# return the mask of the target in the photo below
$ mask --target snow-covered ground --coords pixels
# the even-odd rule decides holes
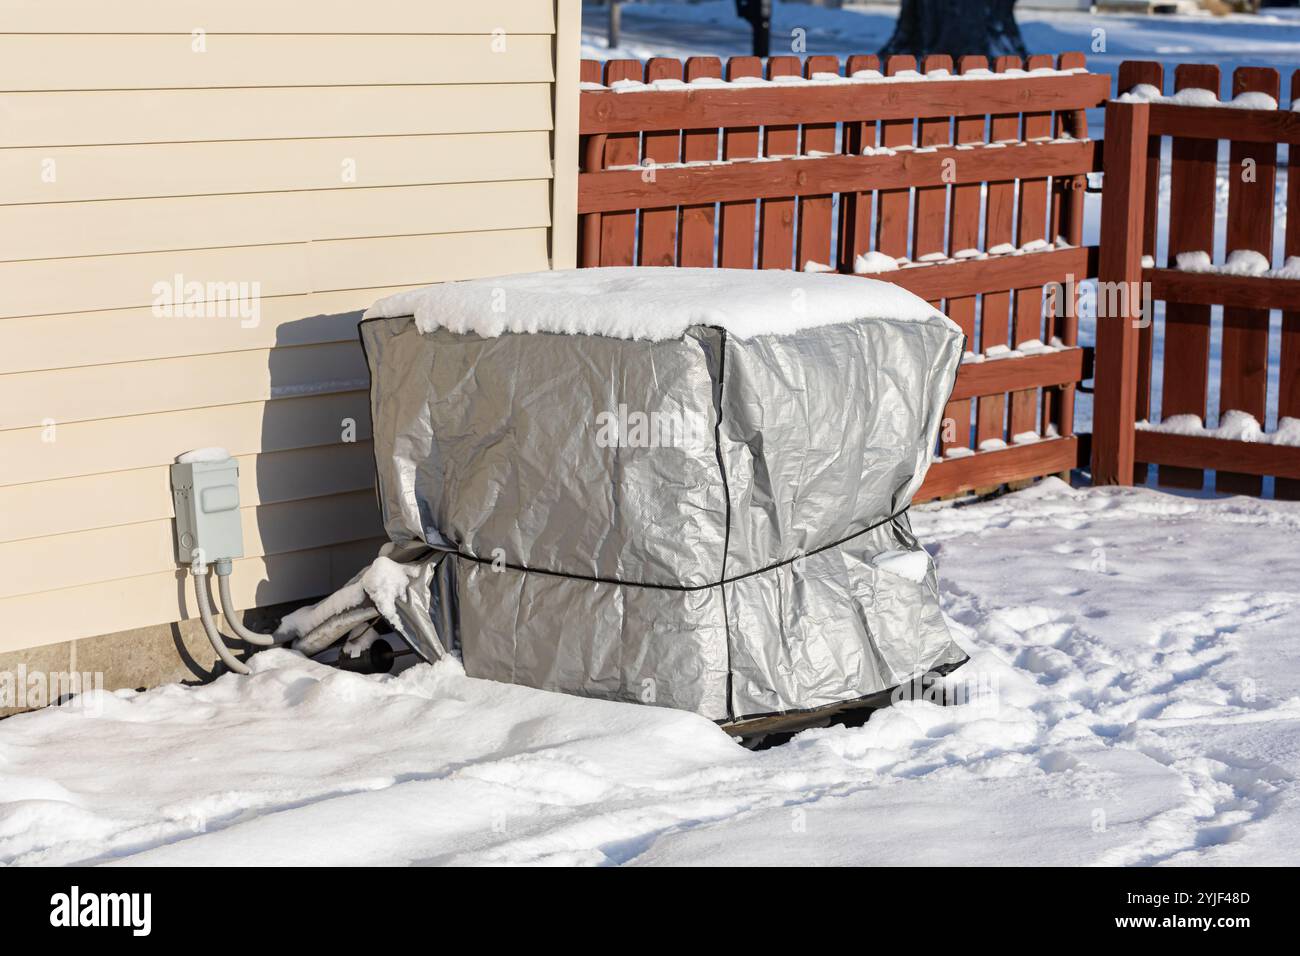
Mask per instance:
[[[1124,59],[1160,60],[1171,73],[1174,63],[1219,63],[1226,93],[1232,70],[1241,65],[1273,65],[1283,72],[1284,96],[1290,71],[1300,66],[1300,18],[1294,10],[1268,8],[1262,15],[1208,16],[1145,16],[1018,9],[1015,14],[1030,53],[1086,52],[1091,70],[1113,73]],[[589,3],[584,6],[582,56],[593,58],[714,55],[723,56],[750,54],[750,26],[736,16],[734,0],[638,0],[621,5],[621,45],[611,50],[607,45],[607,8]],[[885,3],[835,9],[775,0],[771,46],[774,54],[790,53],[792,41],[804,44],[801,55],[876,53],[890,37],[897,17],[897,6]]]
[[[102,694],[83,709],[51,709],[0,721],[0,861],[12,863],[525,863],[632,864],[737,863],[1151,864],[1300,863],[1300,578],[1290,571],[1300,530],[1300,505],[1269,501],[1178,497],[1148,490],[1073,490],[1053,479],[1027,491],[967,507],[927,506],[913,511],[915,527],[938,559],[945,612],[973,660],[949,679],[962,705],[905,700],[859,727],[809,730],[782,747],[751,753],[701,717],[668,710],[575,698],[466,678],[454,663],[415,666],[394,677],[367,677],[331,670],[283,649],[255,656],[252,677],[225,676],[210,686]]]

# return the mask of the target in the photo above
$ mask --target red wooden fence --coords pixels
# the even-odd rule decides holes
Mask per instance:
[[[1050,57],[999,58],[991,75],[983,57],[962,57],[957,80],[948,57],[927,57],[920,77],[912,57],[891,57],[883,66],[889,83],[866,72],[881,69],[876,56],[851,56],[842,67],[836,57],[771,57],[762,84],[763,62],[753,57],[716,58],[582,63],[579,263],[586,267],[623,265],[803,269],[815,264],[852,274],[858,256],[871,251],[909,260],[916,265],[871,276],[903,285],[947,312],[965,330],[969,350],[947,411],[941,452],[918,497],[937,497],[1070,470],[1079,456],[1073,429],[1074,388],[1086,372],[1070,295],[1054,297],[1044,309],[1043,287],[1096,275],[1096,249],[1081,247],[1084,175],[1100,167],[1099,144],[1087,139],[1084,110],[1105,102],[1110,79],[1085,72],[1082,54],[1064,54],[1055,65]],[[652,89],[617,90],[659,80]]]
[[[1269,434],[1250,442],[1204,434],[1181,434],[1136,426],[1151,416],[1152,357],[1156,340],[1164,344],[1160,416],[1207,415],[1212,334],[1217,326],[1221,342],[1218,410],[1247,412],[1262,424],[1269,417],[1300,417],[1300,278],[1187,271],[1177,268],[1177,254],[1215,250],[1216,173],[1220,139],[1228,141],[1228,203],[1223,249],[1252,251],[1272,263],[1278,144],[1288,144],[1284,256],[1300,255],[1300,114],[1287,110],[1250,109],[1157,102],[1111,102],[1107,107],[1100,283],[1148,284],[1150,298],[1167,302],[1163,322],[1146,324],[1126,315],[1098,315],[1092,478],[1099,483],[1146,481],[1147,464],[1157,464],[1157,482],[1169,486],[1202,488],[1205,468],[1216,470],[1215,490],[1259,495],[1263,476],[1275,476],[1276,497],[1300,499],[1300,447],[1277,444]],[[1160,219],[1157,201],[1162,137],[1170,137],[1167,263],[1142,265],[1158,249]],[[1279,96],[1279,79],[1276,70],[1242,67],[1233,76],[1233,95],[1250,92]],[[1184,64],[1176,68],[1173,89],[1220,89],[1218,67]],[[1119,76],[1121,91],[1143,82],[1162,90],[1163,72],[1157,63],[1124,63]],[[1282,311],[1278,388],[1271,404],[1268,392],[1270,310]],[[1291,79],[1291,100],[1300,100],[1299,71]],[[1223,306],[1221,321],[1213,319],[1212,306]]]

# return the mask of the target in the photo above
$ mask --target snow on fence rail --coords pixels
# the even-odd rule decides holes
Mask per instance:
[[[1275,476],[1275,497],[1300,499],[1300,447],[1288,439],[1300,418],[1300,310],[1300,261],[1266,273],[1272,261],[1279,144],[1289,144],[1285,197],[1284,257],[1300,256],[1300,73],[1291,77],[1291,110],[1278,110],[1279,78],[1276,69],[1243,67],[1233,72],[1233,105],[1219,104],[1220,74],[1215,65],[1181,64],[1174,73],[1174,96],[1163,96],[1164,74],[1158,62],[1125,62],[1119,72],[1120,99],[1107,104],[1100,280],[1131,287],[1149,282],[1150,298],[1167,302],[1163,322],[1132,322],[1128,316],[1098,317],[1093,448],[1093,481],[1118,483],[1145,482],[1148,463],[1157,465],[1158,484],[1201,489],[1207,468],[1215,470],[1216,491],[1261,495],[1263,476]],[[1222,306],[1219,389],[1219,418],[1265,422],[1271,417],[1284,425],[1277,434],[1261,433],[1258,427],[1216,432],[1185,427],[1186,422],[1207,419],[1213,306]],[[1220,268],[1206,267],[1207,252],[1215,249],[1216,171],[1221,139],[1228,142],[1228,205],[1222,246],[1232,260]],[[1170,137],[1170,199],[1167,217],[1167,266],[1155,263],[1161,225],[1157,201],[1164,137]],[[1279,387],[1270,410],[1268,390],[1270,310],[1282,311]],[[1164,346],[1160,416],[1177,427],[1150,427],[1152,360],[1158,336]]]
[[[1044,304],[1043,288],[1096,275],[1097,249],[1081,247],[1085,174],[1100,168],[1100,143],[1088,140],[1084,110],[1103,104],[1109,93],[1109,77],[1087,73],[1083,54],[1004,58],[963,57],[955,74],[950,57],[927,57],[920,73],[913,57],[851,56],[771,57],[766,64],[754,57],[671,59],[582,62],[579,263],[584,266],[621,265],[799,269],[863,274],[898,283],[943,309],[965,330],[970,350],[948,407],[940,454],[917,498],[932,498],[1067,471],[1077,463],[1078,447],[1073,432],[1074,390],[1086,373],[1072,300]]]

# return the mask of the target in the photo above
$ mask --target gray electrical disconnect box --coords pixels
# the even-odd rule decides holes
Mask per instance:
[[[243,557],[242,528],[239,509],[238,463],[233,457],[222,460],[203,460],[171,465],[171,477],[176,518],[175,531],[178,563],[188,565],[196,560],[205,565],[219,560]]]

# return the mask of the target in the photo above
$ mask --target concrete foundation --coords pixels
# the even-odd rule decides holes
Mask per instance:
[[[0,653],[0,718],[46,706],[73,692],[101,686],[106,690],[129,689],[142,690],[169,683],[204,684],[226,672],[211,646],[198,618],[21,650]],[[320,600],[316,598],[242,612],[242,622],[251,630],[268,633],[281,618],[294,608]],[[237,657],[244,659],[255,650],[233,640],[230,645]],[[228,634],[223,615],[216,616],[220,627]]]

